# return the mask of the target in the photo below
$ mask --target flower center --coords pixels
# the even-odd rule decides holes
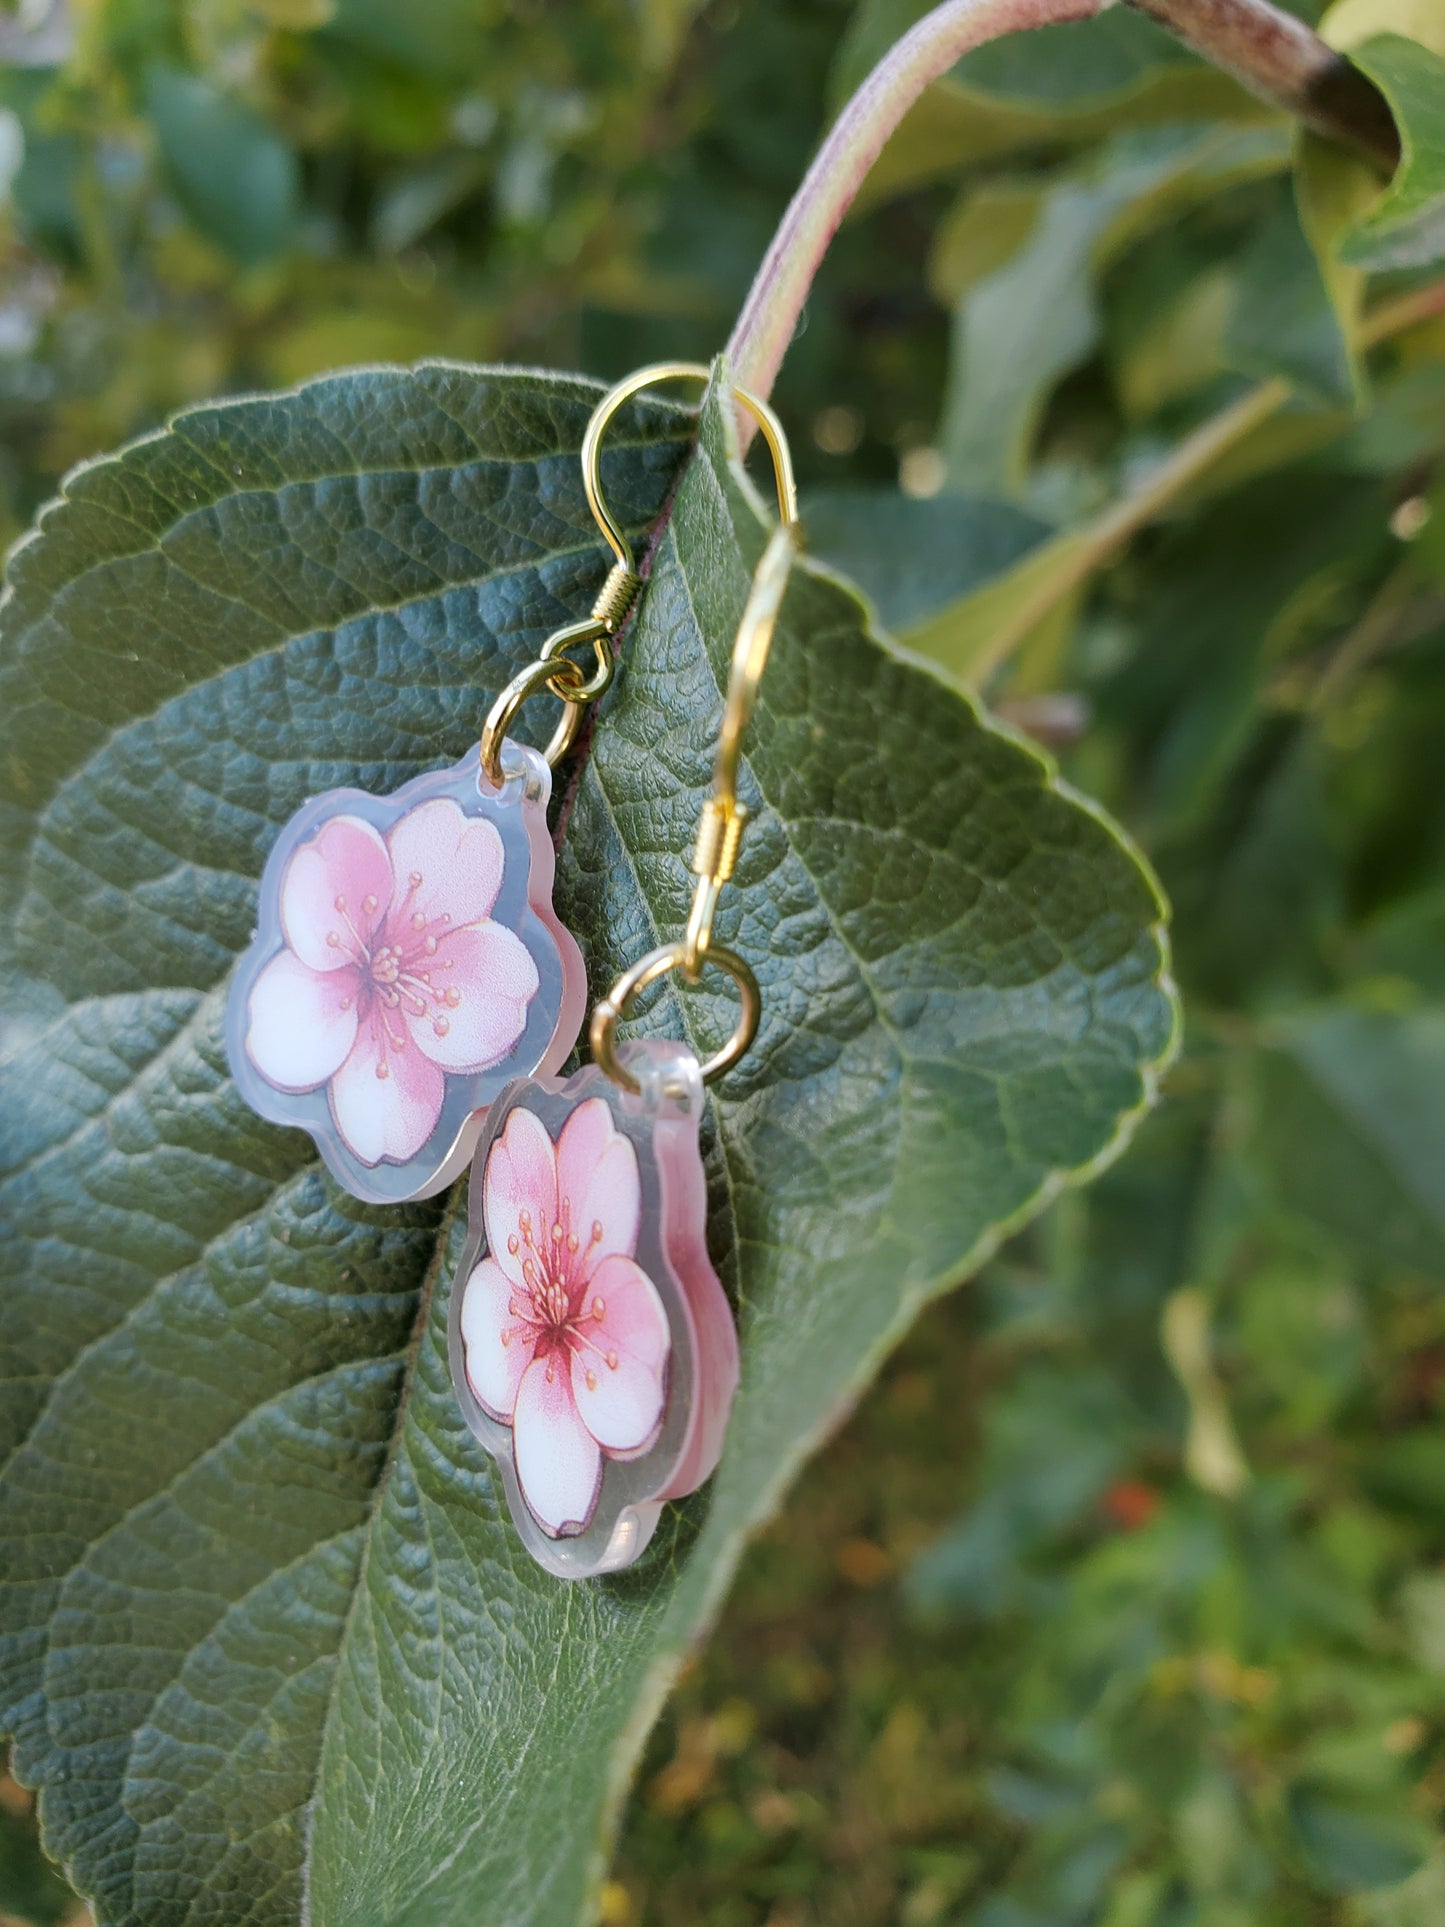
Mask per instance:
[[[508,1312],[521,1322],[500,1334],[504,1347],[524,1328],[534,1339],[534,1356],[548,1354],[547,1381],[553,1377],[553,1355],[560,1349],[591,1354],[586,1375],[589,1390],[598,1384],[594,1364],[615,1371],[620,1361],[615,1349],[602,1350],[593,1336],[607,1312],[604,1298],[587,1290],[593,1255],[605,1236],[603,1222],[594,1219],[585,1247],[572,1227],[573,1212],[570,1197],[561,1197],[558,1216],[551,1225],[535,1224],[530,1211],[519,1212],[518,1231],[508,1237],[508,1249],[513,1257],[521,1256],[524,1287],[513,1289]]]
[[[440,940],[448,934],[452,919],[446,911],[430,917],[414,904],[425,880],[422,872],[409,874],[407,892],[378,923],[379,898],[369,893],[361,900],[359,920],[353,918],[345,894],[338,894],[333,903],[341,924],[327,932],[327,946],[345,951],[358,974],[357,996],[363,1020],[369,1016],[375,1025],[378,1050],[377,1078],[390,1076],[389,1053],[405,1050],[408,1040],[402,1017],[429,1019],[434,1036],[444,1038],[451,1029],[451,1015],[464,1000],[458,985],[439,981],[440,972],[455,969],[455,958],[439,951]],[[348,1008],[352,1000],[348,996],[341,1007]]]

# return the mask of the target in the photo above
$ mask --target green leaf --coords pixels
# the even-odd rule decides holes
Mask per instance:
[[[1289,183],[1281,182],[1271,208],[1240,259],[1235,308],[1225,335],[1225,355],[1231,366],[1253,375],[1281,376],[1322,402],[1355,400],[1357,381],[1351,343],[1341,323],[1359,301],[1354,276],[1331,265],[1328,278],[1306,232],[1307,219],[1322,236],[1334,228],[1323,207],[1334,208],[1342,199],[1334,163],[1322,159],[1315,161],[1298,198]]]
[[[1131,97],[1161,75],[1181,70],[1199,70],[1203,64],[1179,39],[1140,14],[1113,9],[1090,20],[1040,27],[1029,39],[1006,34],[964,56],[954,71],[962,83],[996,98],[1065,111],[1077,111],[1082,104],[1099,105]]]
[[[1365,971],[1402,977],[1428,997],[1445,1003],[1445,880],[1440,880],[1391,903],[1359,932],[1356,944],[1358,961]]]
[[[1135,424],[1167,422],[1172,428],[1178,405],[1199,396],[1219,394],[1219,377],[1224,374],[1223,339],[1234,297],[1234,278],[1228,265],[1190,230],[1181,234],[1177,228],[1160,237],[1111,280],[1105,292],[1106,329],[1105,346],[1112,386],[1127,420]]]
[[[1340,260],[1370,270],[1422,267],[1445,258],[1445,56],[1398,34],[1383,34],[1352,50],[1352,58],[1379,86],[1393,111],[1401,138],[1402,159],[1393,183],[1382,199],[1340,237]]]
[[[497,57],[495,34],[489,40],[490,9],[477,7],[472,0],[427,0],[427,5],[400,9],[388,0],[338,0],[325,30],[326,38],[370,55],[404,74],[419,72],[455,84],[459,76],[484,74]]]
[[[1333,47],[1349,51],[1372,38],[1387,34],[1397,34],[1422,45],[1445,59],[1445,17],[1434,0],[1334,0],[1319,22],[1320,33]]]
[[[1014,505],[989,499],[946,495],[914,500],[892,488],[812,490],[802,502],[810,550],[848,575],[872,599],[884,625],[895,632],[921,622],[945,604],[969,594],[1004,572],[1048,536],[1048,525]]]
[[[1035,228],[1040,211],[1047,199],[1048,188],[1035,178],[987,179],[960,196],[952,212],[938,224],[928,269],[931,292],[941,304],[953,306],[978,284],[1004,268],[1023,246]]]
[[[530,1566],[448,1387],[445,1301],[461,1228],[455,1200],[388,1211],[357,1207],[324,1181],[304,1140],[252,1118],[227,1080],[217,1024],[232,956],[247,938],[264,850],[307,793],[346,778],[380,789],[465,753],[492,692],[555,623],[586,608],[602,570],[576,457],[595,390],[577,380],[436,364],[337,376],[284,396],[196,410],[121,456],[81,471],[14,561],[0,696],[7,872],[15,918],[3,1084],[5,1476],[0,1496],[3,1704],[20,1774],[43,1787],[48,1844],[96,1899],[104,1927],[427,1924],[459,1918],[558,1927],[578,1918],[639,1742],[685,1652],[715,1612],[744,1540],[920,1307],[1062,1184],[1108,1159],[1145,1103],[1174,1031],[1153,885],[1112,828],[1020,743],[984,724],[964,696],[869,633],[855,592],[818,564],[794,574],[743,773],[754,824],[718,934],[755,961],[767,1002],[758,1047],[715,1096],[709,1145],[713,1246],[740,1302],[745,1381],[720,1473],[624,1577],[570,1588]],[[730,412],[715,404],[682,484],[563,842],[558,908],[586,944],[593,988],[681,923],[727,658],[765,522],[722,442]],[[609,499],[640,538],[675,480],[686,417],[657,406],[629,415],[606,457]],[[733,1021],[728,1000],[659,998],[649,1022],[710,1047]]]
[[[1161,841],[1159,860],[1173,887],[1180,930],[1189,933],[1181,948],[1190,961],[1187,987],[1220,1002],[1266,1004],[1286,996],[1319,994],[1331,984],[1325,961],[1339,917],[1340,865],[1327,833],[1325,761],[1318,733],[1289,719],[1262,720],[1236,759],[1219,772],[1221,805],[1189,825],[1182,836]],[[1219,679],[1226,684],[1230,663],[1223,659]]]
[[[1018,561],[976,589],[930,613],[905,633],[909,645],[942,665],[971,687],[982,687],[995,668],[1010,653],[1048,627],[1050,638],[1071,625],[1082,589],[1090,571],[1092,552],[1087,530],[1064,530],[1028,551]]]
[[[1362,269],[1339,260],[1338,242],[1351,223],[1378,198],[1378,181],[1372,169],[1335,143],[1303,130],[1298,141],[1295,175],[1296,204],[1301,229],[1314,256],[1320,283],[1332,310],[1343,355],[1343,371],[1333,356],[1327,377],[1336,384],[1322,393],[1326,401],[1341,401],[1360,409],[1366,397],[1366,372],[1357,341],[1368,279]],[[1319,392],[1318,383],[1305,378],[1301,386]],[[1287,364],[1279,371],[1290,374]]]
[[[1437,1845],[1426,1864],[1411,1878],[1399,1887],[1370,1895],[1356,1903],[1365,1927],[1434,1927],[1445,1911],[1445,1851]]]
[[[1328,1004],[1279,1022],[1273,1048],[1261,1054],[1257,1065],[1256,1155],[1284,1205],[1371,1262],[1418,1267],[1435,1277],[1445,1276],[1445,1183],[1437,1150],[1445,1138],[1445,1011],[1430,1006],[1399,1014]]]
[[[1278,829],[1287,831],[1309,790],[1308,769],[1303,767],[1273,796],[1271,742],[1288,742],[1287,724],[1259,713],[1264,680],[1293,655],[1334,638],[1339,620],[1339,586],[1344,572],[1377,570],[1387,558],[1381,491],[1371,482],[1351,484],[1297,465],[1279,477],[1262,476],[1219,497],[1206,510],[1164,533],[1151,562],[1153,591],[1144,603],[1136,647],[1106,695],[1109,713],[1129,719],[1140,757],[1139,799],[1158,829],[1190,835],[1192,863],[1255,840],[1252,813],[1261,800]],[[1280,847],[1278,835],[1267,829],[1259,855]],[[1208,915],[1202,875],[1193,884],[1202,914]],[[1245,959],[1236,953],[1235,979]]]
[[[1281,384],[1264,384],[1213,418],[1138,476],[1133,487],[1089,523],[1059,531],[970,594],[943,606],[906,632],[907,643],[978,688],[1010,656],[1027,647],[1043,662],[1055,661],[1059,637],[1066,636],[1082,593],[1095,571],[1117,554],[1130,535],[1162,515],[1181,497],[1208,493],[1216,467],[1248,455],[1253,440],[1288,396]],[[1281,595],[1271,572],[1298,578],[1297,523],[1312,532],[1319,555],[1338,559],[1337,540],[1344,533],[1350,554],[1357,547],[1361,502],[1346,495],[1321,502],[1322,489],[1293,486],[1286,494],[1260,489],[1242,512],[1229,507],[1246,530],[1246,539],[1227,543],[1233,566],[1223,586],[1232,595],[1241,579],[1260,600],[1243,623],[1221,608],[1215,537],[1199,539],[1208,582],[1188,581],[1178,598],[1181,608],[1157,626],[1172,639],[1164,654],[1145,647],[1141,675],[1150,682],[1172,673],[1150,665],[1177,665],[1179,624],[1197,632],[1200,658],[1213,670],[1222,638],[1228,641],[1226,659],[1239,653],[1255,664],[1261,637],[1250,625],[1273,614]],[[1210,724],[1223,706],[1233,728],[1253,692],[1252,680],[1228,677],[1221,706],[1217,674],[1208,688],[1192,697],[1179,732],[1183,738],[1209,737],[1194,726],[1202,716]],[[1262,501],[1271,520],[1284,520],[1286,543],[1256,541]],[[1381,518],[1374,496],[1367,503],[1376,535]],[[1275,466],[1267,452],[1260,466]]]
[[[1120,1466],[1128,1415],[1118,1384],[1109,1380],[1042,1369],[1023,1377],[989,1413],[983,1475],[988,1485],[988,1496],[930,1547],[910,1575],[910,1596],[924,1614],[993,1616],[1018,1604],[1029,1560],[1086,1514]]]
[[[1089,266],[1097,237],[1132,188],[1120,184],[1065,186],[1049,196],[1025,244],[1011,260],[968,291],[954,317],[949,384],[939,439],[952,488],[982,493],[1019,494],[1025,480],[1030,452],[1045,402],[1056,381],[1088,356],[1097,341],[1098,319]]]
[[[1423,1571],[1414,1575],[1406,1582],[1401,1599],[1411,1654],[1424,1673],[1445,1679],[1445,1573]]]
[[[1419,1871],[1431,1846],[1427,1830],[1402,1815],[1372,1812],[1348,1806],[1307,1784],[1290,1790],[1288,1814],[1295,1839],[1313,1876],[1331,1892],[1345,1893],[1397,1885]]]
[[[73,134],[47,131],[47,108],[53,92],[52,75],[46,70],[7,69],[0,58],[0,110],[8,114],[10,140],[19,135],[19,154],[7,143],[6,167],[0,206],[8,201],[31,244],[73,260],[82,249],[82,221],[78,203],[84,160],[82,146]]]
[[[1055,382],[1093,352],[1100,331],[1094,277],[1131,242],[1193,201],[1230,184],[1278,170],[1285,156],[1274,131],[1185,127],[1123,135],[1075,178],[1067,178],[1047,195],[1018,252],[988,276],[967,287],[955,315],[950,383],[940,438],[953,487],[983,493],[1017,493],[1022,486],[1039,418]]]
[[[186,213],[204,235],[246,268],[281,253],[290,240],[296,217],[299,186],[297,164],[290,149],[251,107],[202,78],[155,63],[146,74],[147,107],[171,185]]]

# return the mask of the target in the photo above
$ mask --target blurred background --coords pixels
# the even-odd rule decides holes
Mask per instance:
[[[1332,246],[1380,185],[1125,10],[972,55],[909,116],[828,258],[774,397],[794,439],[812,545],[862,580],[887,624],[1048,745],[1148,850],[1172,899],[1188,1043],[1156,1113],[1116,1170],[1056,1208],[922,1323],[749,1557],[715,1639],[690,1670],[647,1750],[603,1908],[610,1927],[1441,1927],[1445,1914],[1445,916],[1445,300],[1428,257],[1363,277]],[[711,356],[723,343],[772,229],[837,103],[923,8],[901,0],[81,0],[0,4],[0,543],[16,540],[64,471],[202,397],[285,384],[341,364],[436,355],[531,362],[613,377],[654,356]],[[0,1778],[0,1920],[48,1927],[85,1916],[38,1855],[28,1795]],[[1445,76],[1445,28],[1428,2],[1408,12],[1425,82]],[[1405,18],[1385,0],[1344,0],[1369,27]]]

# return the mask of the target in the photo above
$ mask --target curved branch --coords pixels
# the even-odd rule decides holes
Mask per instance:
[[[729,342],[728,353],[737,380],[760,395],[768,396],[824,253],[874,161],[913,103],[964,54],[1007,33],[1094,17],[1112,0],[943,0],[892,48],[848,102],[828,132],[766,253]],[[1390,168],[1399,158],[1398,140],[1388,108],[1371,81],[1302,23],[1267,0],[1128,0],[1256,93],[1290,111],[1327,136],[1347,142]],[[751,434],[751,420],[739,417],[744,447]]]
[[[879,152],[923,91],[967,52],[1005,34],[1095,16],[1105,0],[945,0],[897,42],[849,100],[833,124],[791,202],[761,264],[729,343],[728,354],[736,380],[762,397],[768,395],[827,247]]]
[[[1268,0],[1127,0],[1128,4],[1166,27],[1182,42],[1231,75],[1258,97],[1285,108],[1325,138],[1350,146],[1390,172],[1400,160],[1400,139],[1388,106],[1372,80],[1298,18]]]

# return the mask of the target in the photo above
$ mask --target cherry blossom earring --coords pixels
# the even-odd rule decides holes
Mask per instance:
[[[707,382],[702,366],[669,364],[633,375],[603,396],[588,425],[580,454],[587,501],[616,559],[587,620],[560,628],[501,693],[486,720],[479,749],[451,769],[420,776],[389,796],[338,788],[311,799],[282,830],[261,876],[257,931],[232,980],[226,1018],[227,1053],[240,1092],[263,1117],[309,1131],[334,1178],[362,1200],[384,1203],[431,1196],[464,1169],[492,1097],[518,1075],[554,1073],[575,1045],[586,1009],[585,971],[579,947],[553,910],[554,853],[546,822],[552,768],[571,748],[587,707],[605,693],[615,669],[615,638],[643,586],[627,538],[601,498],[600,453],[603,434],[621,406],[644,386],[678,377]],[[543,689],[562,700],[562,715],[544,754],[507,735],[523,702]],[[565,652],[589,643],[595,652],[590,674]],[[774,425],[765,407],[739,390],[738,400],[762,416],[770,440]]]
[[[636,1560],[654,1532],[663,1503],[695,1491],[716,1468],[739,1374],[733,1315],[706,1248],[704,1173],[698,1138],[704,1086],[732,1067],[752,1044],[761,1014],[761,992],[749,963],[711,936],[719,894],[735,865],[747,812],[736,796],[740,753],[797,543],[789,484],[784,525],[774,533],[756,573],[735,644],[711,794],[704,807],[692,866],[698,880],[685,936],[646,955],[626,971],[594,1011],[590,1034],[594,1063],[568,1079],[531,1078],[509,1085],[492,1108],[471,1168],[469,1231],[452,1292],[449,1335],[452,1376],[467,1424],[499,1464],[514,1524],[533,1557],[553,1574],[574,1579],[620,1569]],[[616,1027],[640,992],[673,970],[694,985],[709,964],[733,978],[742,1003],[734,1034],[706,1063],[680,1041],[618,1041]]]

